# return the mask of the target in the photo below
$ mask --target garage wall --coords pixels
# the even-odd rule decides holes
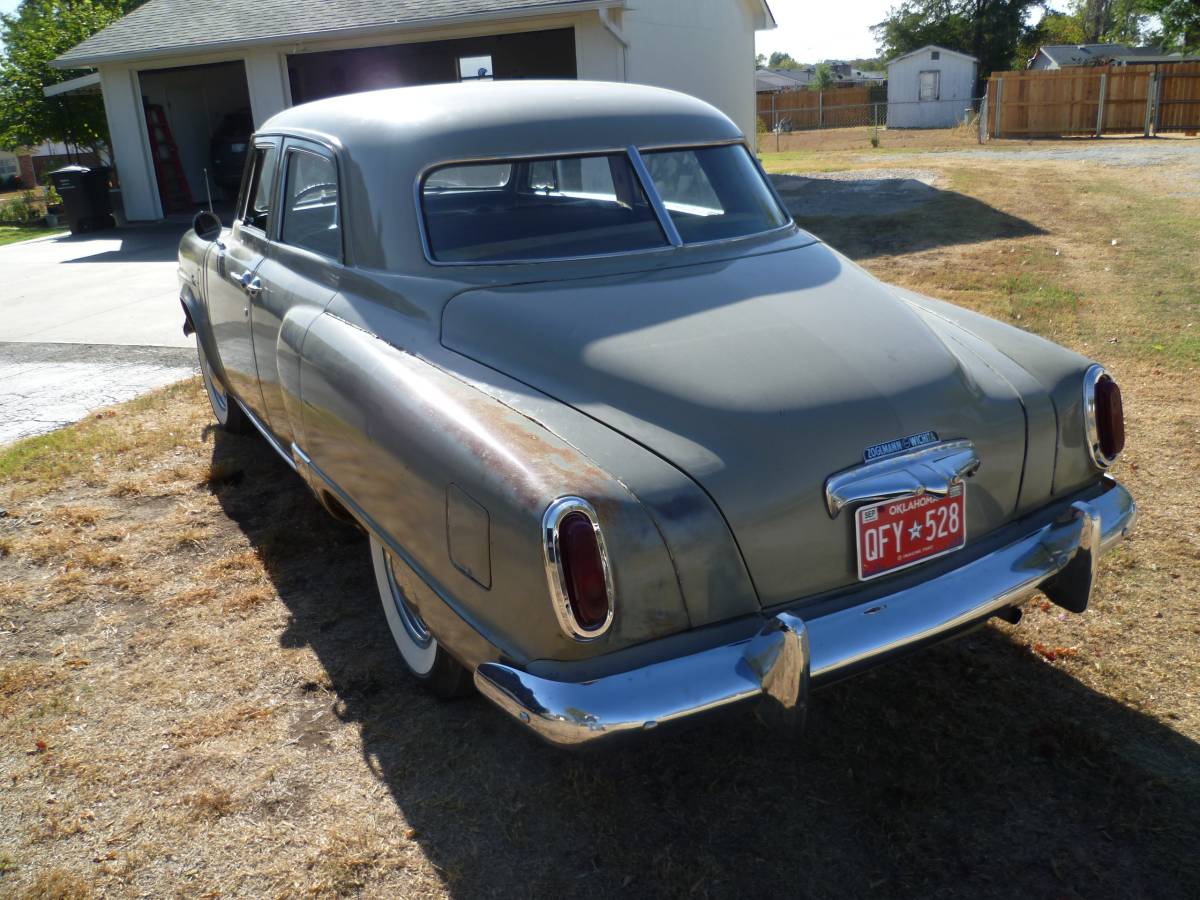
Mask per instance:
[[[724,111],[753,142],[756,132],[754,73],[755,69],[755,21],[750,4],[736,0],[654,0],[635,4],[622,16],[622,28],[630,43],[627,80],[670,88],[699,97]]]
[[[115,163],[119,177],[126,218],[132,221],[160,219],[162,215],[148,142],[136,72],[127,65],[106,65],[99,67],[104,101]]]

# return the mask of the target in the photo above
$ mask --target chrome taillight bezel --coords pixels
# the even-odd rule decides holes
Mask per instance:
[[[1096,467],[1103,470],[1114,464],[1120,455],[1120,451],[1110,457],[1104,453],[1097,417],[1096,398],[1096,389],[1101,379],[1106,377],[1112,380],[1111,376],[1104,367],[1094,363],[1086,372],[1084,380],[1084,412],[1086,439],[1089,455]]]
[[[615,610],[615,594],[609,557],[596,511],[585,499],[575,496],[557,498],[544,512],[542,524],[546,578],[555,615],[561,629],[566,636],[578,642],[590,642],[604,636],[612,626]],[[596,628],[586,629],[577,620],[570,599],[560,552],[559,526],[565,517],[573,513],[581,513],[591,522],[600,555],[607,599],[607,613],[603,622]]]

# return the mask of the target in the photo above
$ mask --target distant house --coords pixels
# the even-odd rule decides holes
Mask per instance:
[[[1048,45],[1041,47],[1028,63],[1027,68],[1033,70],[1054,70],[1066,68],[1108,65],[1132,65],[1179,62],[1200,60],[1200,56],[1188,56],[1178,53],[1166,53],[1158,46],[1136,47],[1120,44],[1082,44],[1078,45]]]
[[[812,80],[814,72],[813,66],[799,69],[779,69],[761,68],[756,70],[755,79],[755,87],[756,93],[773,93],[807,87]]]
[[[975,57],[942,47],[930,45],[888,61],[888,126],[903,128],[929,128],[950,127],[962,120],[965,111],[972,106],[978,71],[978,61]]]

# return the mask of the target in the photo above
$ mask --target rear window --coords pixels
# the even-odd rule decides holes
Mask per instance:
[[[451,262],[509,262],[628,252],[667,246],[666,238],[626,154],[541,159],[499,164],[492,162],[445,167],[430,174],[422,184],[422,205],[431,252],[435,260]]]
[[[746,236],[778,228],[791,220],[782,210],[745,147],[738,145],[658,151],[643,151],[642,156],[655,187],[684,243],[696,243]]]

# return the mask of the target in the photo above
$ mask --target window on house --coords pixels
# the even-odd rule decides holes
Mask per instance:
[[[940,51],[931,51],[931,59],[937,61],[935,60],[940,60]]]
[[[485,80],[493,80],[492,56],[488,55],[462,57],[458,58],[459,81]]]
[[[920,71],[919,94],[919,101],[935,101],[939,99],[940,79],[940,72],[936,71]]]
[[[341,244],[338,209],[338,190],[336,166],[333,160],[325,156],[302,150],[291,150],[287,159],[287,176],[284,214],[280,237],[282,243],[306,249],[331,259],[339,259],[341,255]]]

